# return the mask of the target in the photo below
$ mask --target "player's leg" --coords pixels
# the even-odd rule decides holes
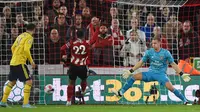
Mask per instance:
[[[32,84],[32,80],[30,80],[32,79],[28,80],[25,82],[24,89],[24,94],[23,105],[25,105],[29,104],[30,93],[31,91]]]
[[[30,105],[29,102],[30,95],[32,84],[32,78],[29,74],[29,71],[27,66],[23,64],[21,64],[20,66],[19,64],[18,75],[20,77],[18,77],[21,82],[24,82],[24,96],[23,103],[22,107],[25,108],[35,108],[35,107]]]
[[[69,106],[67,105],[71,105],[72,95],[73,97],[74,93],[75,83],[76,79],[74,80],[71,79],[73,78],[69,79],[69,83],[67,89],[67,101],[66,105]]]
[[[87,85],[87,79],[83,79],[85,80],[81,80],[81,87],[82,93],[84,93],[86,89]]]
[[[9,81],[6,86],[4,91],[2,99],[0,103],[0,106],[3,107],[9,107],[7,103],[7,100],[9,95],[11,91],[13,86],[16,84],[16,80],[12,81]]]
[[[86,89],[87,85],[87,79],[89,70],[87,66],[82,66],[79,68],[79,72],[77,73],[79,78],[81,79],[81,87],[82,93],[84,93]]]
[[[189,102],[187,100],[181,92],[175,88],[173,86],[170,81],[169,81],[165,83],[166,88],[172,92],[179,98],[185,103],[183,104],[187,104]]]
[[[13,87],[16,83],[17,77],[17,71],[16,73],[17,67],[15,66],[10,66],[10,72],[8,77],[9,81],[6,86],[3,94],[2,101],[1,99],[0,106],[3,107],[7,107],[8,105],[7,104],[7,100],[10,93]]]
[[[143,73],[142,72],[140,73],[135,74],[130,78],[128,80],[124,85],[120,91],[112,90],[112,92],[116,95],[120,97],[131,87],[132,87],[133,83],[137,80],[142,80],[143,78]]]
[[[77,74],[76,73],[78,70],[76,66],[71,64],[70,63],[69,69],[67,74],[69,75],[69,83],[67,89],[67,101],[66,105],[69,106],[67,105],[71,105],[72,96],[74,95],[75,82],[77,78]]]

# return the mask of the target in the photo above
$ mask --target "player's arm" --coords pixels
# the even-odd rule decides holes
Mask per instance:
[[[67,48],[68,50],[70,46],[70,42],[67,42],[67,43],[63,45],[60,49],[61,54],[62,58],[61,60],[62,62],[66,62],[67,58]]]
[[[149,58],[149,51],[147,50],[144,55],[142,59],[137,63],[136,63],[134,67],[129,70],[124,70],[124,73],[122,74],[123,78],[127,79],[131,74],[132,73],[136,70],[140,68],[141,66],[142,68],[142,66],[146,61],[147,63],[147,61]]]
[[[11,48],[12,54],[13,54],[17,45],[17,39],[16,39]]]
[[[146,61],[147,63],[147,61],[149,58],[149,54],[150,54],[148,50],[144,53],[144,55],[141,60],[137,63],[135,65],[132,69],[129,70],[131,73],[140,68],[141,66],[142,68],[142,66]]]
[[[180,75],[180,72],[182,72],[178,66],[175,62],[173,62],[170,64],[172,67],[176,72],[177,73]]]
[[[185,82],[189,82],[191,80],[190,75],[191,74],[183,73],[175,62],[174,62],[172,63],[171,64],[172,68],[177,72],[175,73],[178,73],[182,78]]]
[[[136,62],[136,65],[132,68],[129,70],[124,70],[124,74],[123,72],[122,76],[125,80],[126,79],[132,74],[130,73],[132,73],[136,70],[140,68],[143,64],[144,63],[141,59],[137,64]]]
[[[137,64],[136,62],[136,64],[130,71],[132,70],[132,72],[140,68],[140,66],[141,68],[144,63],[141,59]]]
[[[26,56],[31,64],[32,66],[34,63],[34,62],[32,58],[30,50],[32,46],[33,40],[34,39],[30,38],[26,40],[24,46],[24,51]]]

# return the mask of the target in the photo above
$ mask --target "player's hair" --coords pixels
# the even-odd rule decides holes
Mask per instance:
[[[26,30],[31,31],[33,31],[36,27],[36,25],[32,23],[30,23],[26,25]]]
[[[78,31],[77,29],[76,35],[77,33],[77,38],[78,38],[82,39],[84,36],[84,31],[79,29]]]
[[[152,38],[152,42],[154,40],[160,41],[158,42],[161,42],[161,38],[157,36],[155,36]]]

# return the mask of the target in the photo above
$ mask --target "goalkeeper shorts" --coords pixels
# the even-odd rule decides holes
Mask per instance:
[[[160,84],[161,85],[165,86],[165,83],[170,81],[166,74],[164,73],[156,73],[149,71],[147,72],[142,72],[142,81],[149,82],[154,81],[158,81]]]

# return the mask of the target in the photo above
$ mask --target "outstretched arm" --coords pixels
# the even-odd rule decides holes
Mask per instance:
[[[180,72],[183,72],[181,70],[175,62],[174,62],[172,63],[171,64],[172,67],[176,72],[177,73],[180,75]]]
[[[132,69],[132,72],[138,69],[143,65],[143,61],[141,60],[137,63],[136,64],[130,71],[130,73]]]
[[[177,73],[180,75],[185,82],[188,82],[192,79],[188,76],[190,76],[190,74],[183,73],[175,62],[172,62],[171,65],[172,67],[176,72]]]
[[[123,72],[122,77],[125,79],[127,79],[131,74],[132,73],[136,70],[140,68],[143,64],[143,61],[141,59],[132,69],[128,70],[124,70],[124,74]]]

